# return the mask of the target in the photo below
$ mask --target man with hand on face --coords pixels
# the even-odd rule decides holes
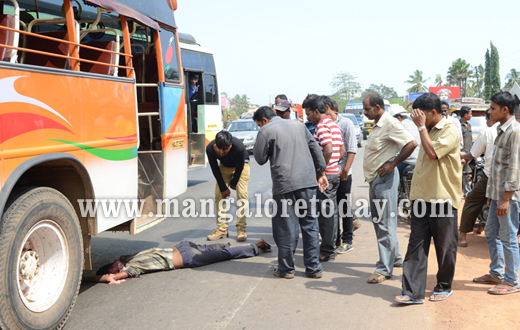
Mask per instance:
[[[230,195],[230,191],[227,187],[237,191],[237,205],[239,205],[239,209],[236,213],[241,213],[236,222],[237,232],[237,241],[241,242],[247,240],[246,227],[246,219],[245,215],[248,208],[248,194],[247,190],[250,173],[249,160],[249,154],[242,142],[226,131],[220,131],[216,136],[215,140],[209,143],[206,148],[206,152],[212,172],[217,182],[215,192],[215,203],[218,207],[217,220],[217,228],[206,238],[210,241],[228,237],[228,220],[226,220],[226,200]],[[220,166],[217,162],[220,161]]]
[[[414,101],[412,116],[421,136],[421,144],[413,177],[410,198],[413,204],[412,211],[411,229],[408,247],[404,262],[402,285],[402,295],[395,298],[397,302],[407,304],[419,304],[424,302],[427,274],[428,257],[432,236],[434,241],[438,264],[437,283],[430,298],[431,302],[444,300],[451,296],[457,250],[457,213],[461,200],[461,182],[462,166],[460,160],[460,141],[458,133],[455,127],[447,121],[441,113],[441,103],[439,97],[433,93],[425,93]]]
[[[515,118],[515,114],[520,106],[520,101],[517,96],[507,92],[499,92],[491,97],[490,114],[492,119],[499,123],[497,130],[497,136],[495,140],[489,179],[487,184],[486,195],[488,199],[489,211],[485,229],[485,234],[491,260],[490,267],[490,273],[472,280],[477,283],[496,285],[487,293],[502,295],[520,292],[520,287],[518,281],[518,273],[520,261],[519,245],[517,239],[519,224],[520,178],[520,125]]]
[[[365,178],[369,185],[370,208],[378,243],[379,259],[375,272],[367,279],[367,283],[380,283],[391,277],[394,267],[402,267],[402,256],[399,250],[397,234],[398,193],[399,175],[396,167],[410,156],[418,144],[400,122],[385,111],[383,98],[374,92],[368,95],[363,102],[364,115],[370,120],[374,120],[374,125],[366,143],[363,165]],[[396,156],[398,149],[402,148],[400,153]]]
[[[294,278],[294,256],[298,241],[300,227],[301,228],[303,243],[303,254],[306,276],[313,278],[321,278],[323,269],[319,259],[319,232],[318,221],[316,217],[316,197],[318,190],[323,191],[329,186],[325,175],[326,165],[319,146],[303,123],[290,120],[284,120],[276,115],[270,107],[262,106],[255,113],[253,118],[260,127],[254,147],[254,156],[259,165],[264,165],[269,160],[273,185],[272,190],[273,198],[276,203],[273,207],[276,212],[272,219],[273,237],[278,248],[278,267],[273,271],[273,276],[289,279]]]

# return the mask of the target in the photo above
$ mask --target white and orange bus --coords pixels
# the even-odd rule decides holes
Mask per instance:
[[[5,329],[54,329],[63,327],[77,296],[83,269],[91,269],[90,250],[91,237],[108,230],[126,231],[135,234],[163,220],[162,210],[156,207],[156,199],[171,199],[187,189],[188,148],[193,136],[186,123],[185,84],[174,15],[177,0],[0,0],[0,320],[0,328]],[[104,212],[83,213],[81,201],[94,200],[144,200],[143,217],[126,213],[108,214]]]

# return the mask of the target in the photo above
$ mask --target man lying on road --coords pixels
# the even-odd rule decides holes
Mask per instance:
[[[168,270],[184,268],[193,268],[228,260],[253,257],[258,255],[260,249],[263,252],[271,252],[271,246],[261,238],[256,244],[252,244],[241,246],[230,246],[230,244],[221,244],[199,245],[189,241],[184,241],[180,243],[173,248],[154,248],[142,251],[134,255],[126,256],[122,256],[113,263],[108,270],[108,274],[83,279],[86,281],[113,284],[124,282],[126,277],[136,276],[140,274],[163,270]]]

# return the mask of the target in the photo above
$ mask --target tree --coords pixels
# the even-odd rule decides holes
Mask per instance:
[[[477,97],[482,98],[483,96],[484,77],[485,73],[484,67],[480,64],[480,65],[474,67],[473,81],[472,79],[470,87],[468,90],[469,93],[468,96],[473,97]]]
[[[427,79],[423,79],[423,72],[419,70],[415,70],[413,74],[409,76],[410,80],[408,80],[404,82],[413,85],[406,91],[410,93],[422,92],[426,92],[428,90],[427,89],[424,85],[425,82],[426,84]]]
[[[491,95],[492,97],[491,90],[491,65],[490,54],[489,49],[487,49],[485,55],[485,60],[484,81],[484,97],[486,100],[490,100]]]
[[[520,72],[513,68],[510,71],[506,76],[507,81],[504,87],[507,88],[511,88],[514,84],[515,82],[520,83]]]
[[[443,83],[442,78],[440,74],[437,74],[435,80],[435,86],[437,86],[438,87],[443,85]]]
[[[352,74],[348,72],[341,72],[335,75],[330,85],[334,90],[335,93],[342,99],[347,102],[357,97],[361,90],[361,86],[359,82],[356,81],[357,77]]]
[[[461,91],[461,96],[466,98],[467,90],[467,82],[468,78],[472,77],[473,72],[472,72],[470,64],[460,58],[452,62],[452,64],[448,70],[447,76],[447,80],[451,83],[456,85],[460,87]]]
[[[490,41],[490,48],[486,52],[486,61],[484,85],[484,96],[488,101],[491,97],[491,96],[499,92],[501,87],[499,71],[499,56],[497,48]]]
[[[233,118],[238,117],[243,113],[248,111],[249,109],[249,98],[244,94],[241,96],[237,94],[231,100],[232,105],[231,105],[230,114]]]
[[[380,85],[371,84],[369,88],[365,89],[362,93],[360,98],[361,102],[366,96],[370,94],[375,93],[379,94],[384,99],[388,99],[386,100],[398,98],[398,95],[392,87],[388,87],[382,84]]]

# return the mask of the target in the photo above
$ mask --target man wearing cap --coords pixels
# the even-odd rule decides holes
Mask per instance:
[[[285,100],[280,100],[274,107],[274,109],[277,115],[278,116],[284,119],[290,119],[291,111],[291,104],[289,101]]]

